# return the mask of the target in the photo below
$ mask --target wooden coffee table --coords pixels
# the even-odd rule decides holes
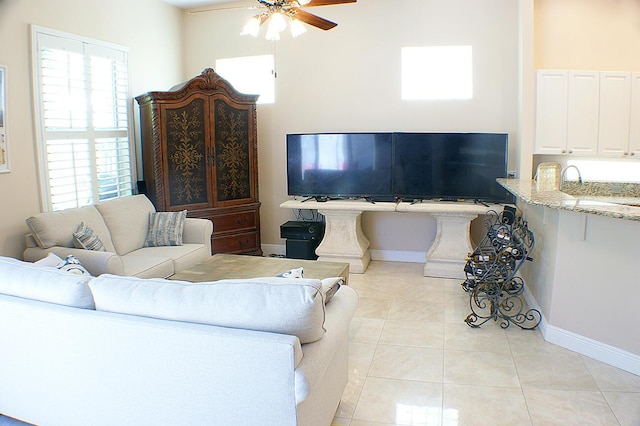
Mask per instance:
[[[304,278],[311,278],[320,279],[340,276],[345,278],[345,284],[348,284],[349,272],[349,263],[344,263],[294,259],[225,254],[215,254],[209,258],[191,267],[173,275],[170,279],[194,282],[212,281],[224,279],[267,277],[275,276],[292,269],[303,267]]]

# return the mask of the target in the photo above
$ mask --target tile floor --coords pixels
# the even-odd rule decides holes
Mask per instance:
[[[333,423],[342,426],[435,425],[453,426],[510,425],[613,425],[640,426],[640,377],[544,341],[539,331],[524,331],[514,326],[504,331],[493,321],[476,330],[462,322],[469,312],[469,298],[460,285],[461,280],[422,277],[423,264],[373,261],[365,274],[350,274],[350,285],[359,292],[360,303],[350,328],[350,362],[349,381]]]

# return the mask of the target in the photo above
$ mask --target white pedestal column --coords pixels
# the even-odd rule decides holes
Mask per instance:
[[[370,253],[368,248],[370,243],[362,231],[361,222],[362,211],[340,211],[319,209],[318,211],[325,216],[326,220],[325,229],[325,235],[322,241],[316,249],[316,254],[319,256],[318,261],[347,262],[350,264],[350,272],[355,273],[364,273],[366,270],[371,259]]]
[[[399,211],[417,213],[426,213],[434,217],[437,222],[437,229],[435,238],[425,257],[424,276],[447,278],[457,278],[464,279],[465,275],[463,270],[468,253],[473,250],[470,238],[470,222],[481,214],[483,215],[490,210],[494,210],[500,206],[487,206],[465,202],[436,202],[426,201],[422,203],[411,204],[407,203],[400,203],[395,210]]]
[[[436,218],[437,224],[437,230],[435,240],[425,256],[426,262],[424,268],[424,276],[452,278],[457,278],[464,279],[465,275],[463,269],[466,262],[465,257],[473,250],[470,239],[470,222],[478,216],[478,213],[474,214],[452,213],[430,213]]]

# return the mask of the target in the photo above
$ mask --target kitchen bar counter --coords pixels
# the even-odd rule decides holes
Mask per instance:
[[[640,221],[640,198],[615,195],[610,196],[596,195],[574,195],[556,190],[538,191],[534,180],[514,179],[497,179],[499,184],[526,203],[551,208],[598,215],[620,219]],[[569,187],[573,194],[580,184],[572,182]]]

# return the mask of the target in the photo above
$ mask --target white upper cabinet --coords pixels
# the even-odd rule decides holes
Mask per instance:
[[[558,71],[542,70],[537,72],[537,88],[536,121],[535,153],[540,154],[562,154],[566,153],[567,141],[567,114],[568,92],[568,71]]]
[[[640,73],[633,73],[631,77],[631,100],[629,140],[629,155],[634,157],[640,159]]]
[[[623,157],[628,155],[629,142],[631,103],[631,74],[619,72],[602,72],[600,75],[600,94],[598,152],[599,156],[608,156]]]
[[[570,71],[568,78],[568,101],[567,124],[567,142],[566,153],[572,155],[578,155],[593,156],[597,154],[598,140],[599,98],[599,72],[577,71]]]

